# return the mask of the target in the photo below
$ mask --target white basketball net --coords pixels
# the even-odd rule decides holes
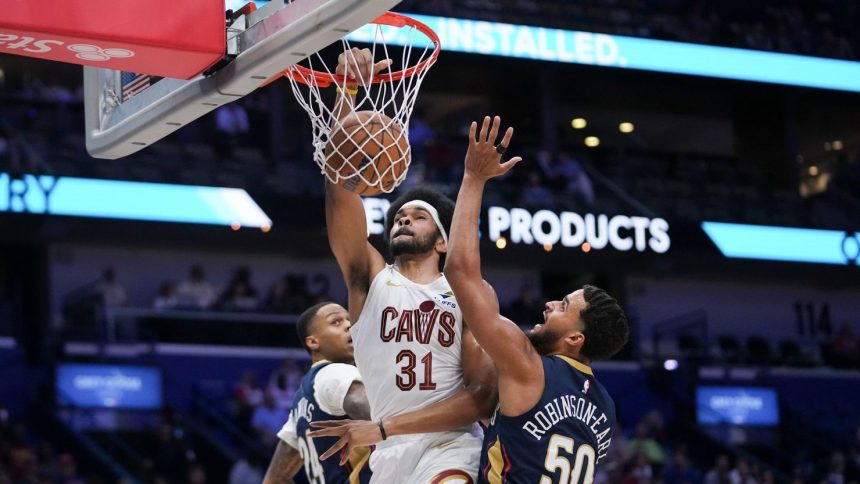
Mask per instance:
[[[309,78],[294,66],[287,70],[293,75],[285,75],[290,81],[295,97],[311,118],[313,133],[314,159],[323,174],[333,183],[342,182],[346,186],[362,183],[387,193],[393,191],[405,178],[411,159],[411,151],[408,144],[409,122],[422,81],[433,62],[434,45],[423,32],[412,26],[395,27],[371,23],[341,40],[342,50],[338,51],[330,49],[313,54],[299,64],[305,68],[334,75],[339,53],[351,54],[351,38],[358,48],[370,48],[375,63],[390,58],[393,63],[377,74],[384,76],[415,66],[427,59],[431,59],[425,67],[398,79],[385,79],[380,82],[369,83],[363,79],[358,79],[359,85],[354,104],[345,103],[345,108],[336,107],[336,88],[347,91],[346,81],[336,81],[327,87],[321,87],[315,78]],[[370,111],[386,115],[364,116],[358,125],[355,112]],[[333,57],[326,61],[322,56]]]

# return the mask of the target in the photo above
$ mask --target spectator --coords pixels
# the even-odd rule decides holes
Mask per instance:
[[[59,454],[57,460],[59,471],[59,478],[53,482],[60,484],[84,484],[84,481],[78,476],[77,469],[77,465],[75,460],[69,453]]]
[[[639,452],[633,460],[628,473],[624,478],[624,484],[651,484],[654,475],[654,471],[644,452]]]
[[[216,294],[215,290],[212,284],[206,280],[204,270],[200,264],[195,264],[190,267],[188,279],[180,283],[177,292],[178,302],[181,307],[189,307],[197,309],[209,309],[215,300]]]
[[[729,456],[722,454],[716,458],[714,467],[706,474],[704,481],[705,484],[721,484],[732,483],[730,475],[730,467]]]
[[[630,458],[641,454],[645,456],[650,464],[657,466],[662,466],[664,462],[664,457],[663,450],[659,443],[651,437],[648,431],[648,425],[643,421],[636,425],[634,437],[629,440],[627,444],[627,454]]]
[[[268,311],[286,314],[295,314],[300,312],[306,307],[311,304],[312,298],[308,291],[306,277],[297,275],[286,275],[281,279],[277,280],[270,289],[265,301],[264,306]]]
[[[113,267],[109,266],[103,270],[102,277],[97,288],[98,292],[101,296],[103,303],[108,306],[123,306],[127,304],[128,300],[126,292],[123,286],[116,280],[116,276]]]
[[[593,206],[595,201],[595,195],[593,185],[588,175],[579,162],[571,156],[563,156],[560,161],[555,174],[565,180],[565,190],[574,196],[587,207]]]
[[[739,458],[734,469],[729,473],[729,477],[732,483],[733,484],[759,484],[747,461],[743,458]]]
[[[256,453],[252,452],[248,452],[246,456],[236,461],[231,470],[229,478],[229,484],[259,484],[263,481],[264,475],[264,463]]]
[[[242,311],[249,311],[257,309],[259,304],[257,291],[251,284],[251,277],[250,270],[246,267],[240,267],[235,272],[228,286],[219,299],[219,308],[227,310]]]
[[[671,466],[666,471],[664,475],[664,480],[665,484],[699,484],[703,481],[700,473],[690,464],[686,452],[683,448],[679,448],[674,452]]]
[[[179,300],[177,293],[176,287],[171,281],[167,281],[162,283],[159,289],[159,293],[153,303],[153,308],[159,310],[176,308],[178,306]]]
[[[263,391],[258,382],[257,376],[253,371],[247,370],[243,375],[242,381],[238,384],[236,389],[237,415],[240,421],[247,421],[255,408],[262,404],[263,400]]]
[[[269,382],[268,389],[275,398],[276,404],[279,408],[289,409],[293,402],[294,396],[301,382],[303,374],[298,368],[295,361],[291,359],[286,359],[283,363],[271,376]]]
[[[287,292],[286,285],[283,279],[279,279],[274,282],[270,288],[263,305],[264,309],[268,312],[279,313],[283,314],[288,313],[289,302],[287,296]]]
[[[289,413],[286,409],[278,408],[272,393],[267,391],[264,395],[263,404],[255,409],[251,421],[252,427],[264,444],[268,447],[274,446],[277,441],[277,434],[289,417]]]
[[[189,462],[193,461],[193,452],[186,446],[181,432],[174,428],[172,424],[164,422],[159,425],[156,434],[156,443],[153,454],[154,456],[153,469],[157,474],[162,476],[169,482],[181,482],[185,475],[185,470]]]
[[[856,367],[860,366],[860,338],[855,334],[850,326],[845,321],[831,341],[827,344],[825,354],[829,354],[829,361],[833,366],[842,367]]]
[[[193,463],[188,467],[187,474],[187,484],[207,484],[207,479],[206,472],[204,467],[198,463]]]
[[[528,284],[525,284],[521,287],[519,296],[505,309],[504,314],[514,322],[520,325],[529,326],[535,321],[542,317],[543,305],[542,300],[537,294],[536,290]]]
[[[524,207],[534,210],[547,209],[551,209],[553,205],[553,196],[549,189],[543,186],[540,174],[535,171],[528,174],[528,183],[521,195],[520,202]]]

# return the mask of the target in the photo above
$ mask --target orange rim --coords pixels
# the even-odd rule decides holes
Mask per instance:
[[[441,46],[438,36],[432,29],[425,24],[405,15],[387,11],[369,23],[403,28],[407,26],[414,27],[428,37],[434,43],[434,49],[430,56],[413,66],[402,70],[386,74],[378,74],[372,78],[371,83],[391,82],[400,80],[405,77],[410,77],[417,73],[425,70],[434,64],[438,57]],[[300,83],[315,85],[321,87],[329,87],[332,83],[339,84],[345,84],[347,79],[343,76],[310,69],[298,65],[294,65],[278,74],[266,82],[264,86],[283,76],[290,77]]]

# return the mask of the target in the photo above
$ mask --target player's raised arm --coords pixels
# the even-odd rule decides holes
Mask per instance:
[[[451,286],[464,317],[476,339],[493,360],[499,373],[499,390],[504,412],[512,415],[522,406],[529,407],[531,393],[527,387],[541,381],[542,367],[539,355],[522,331],[514,324],[500,315],[498,299],[492,287],[483,280],[481,272],[478,232],[478,223],[484,187],[487,180],[506,173],[522,159],[517,156],[501,164],[501,157],[513,136],[513,128],[508,128],[500,142],[496,145],[501,121],[497,116],[492,120],[486,116],[478,133],[477,123],[472,123],[465,163],[465,171],[454,214],[444,272]],[[505,410],[506,404],[512,407]]]
[[[365,213],[360,196],[326,180],[326,220],[329,243],[342,272],[349,291],[349,308],[351,321],[357,321],[361,311],[372,277],[384,267],[385,261],[378,252],[367,240],[367,226]],[[388,66],[390,61],[384,60],[374,64],[371,52],[367,49],[354,49],[340,55],[336,73],[347,77],[347,89],[339,91],[334,108],[338,118],[351,111],[350,107],[355,101],[354,89],[358,89],[360,85],[367,86],[372,75]]]

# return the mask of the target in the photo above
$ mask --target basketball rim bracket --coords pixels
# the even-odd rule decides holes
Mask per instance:
[[[84,80],[86,147],[92,157],[115,160],[139,151],[218,107],[245,96],[285,69],[363,26],[398,4],[400,0],[293,0],[287,4],[282,0],[274,0],[258,9],[242,9],[228,26],[224,60],[212,68],[189,80],[162,78],[126,101],[122,99],[121,71],[84,66]]]

